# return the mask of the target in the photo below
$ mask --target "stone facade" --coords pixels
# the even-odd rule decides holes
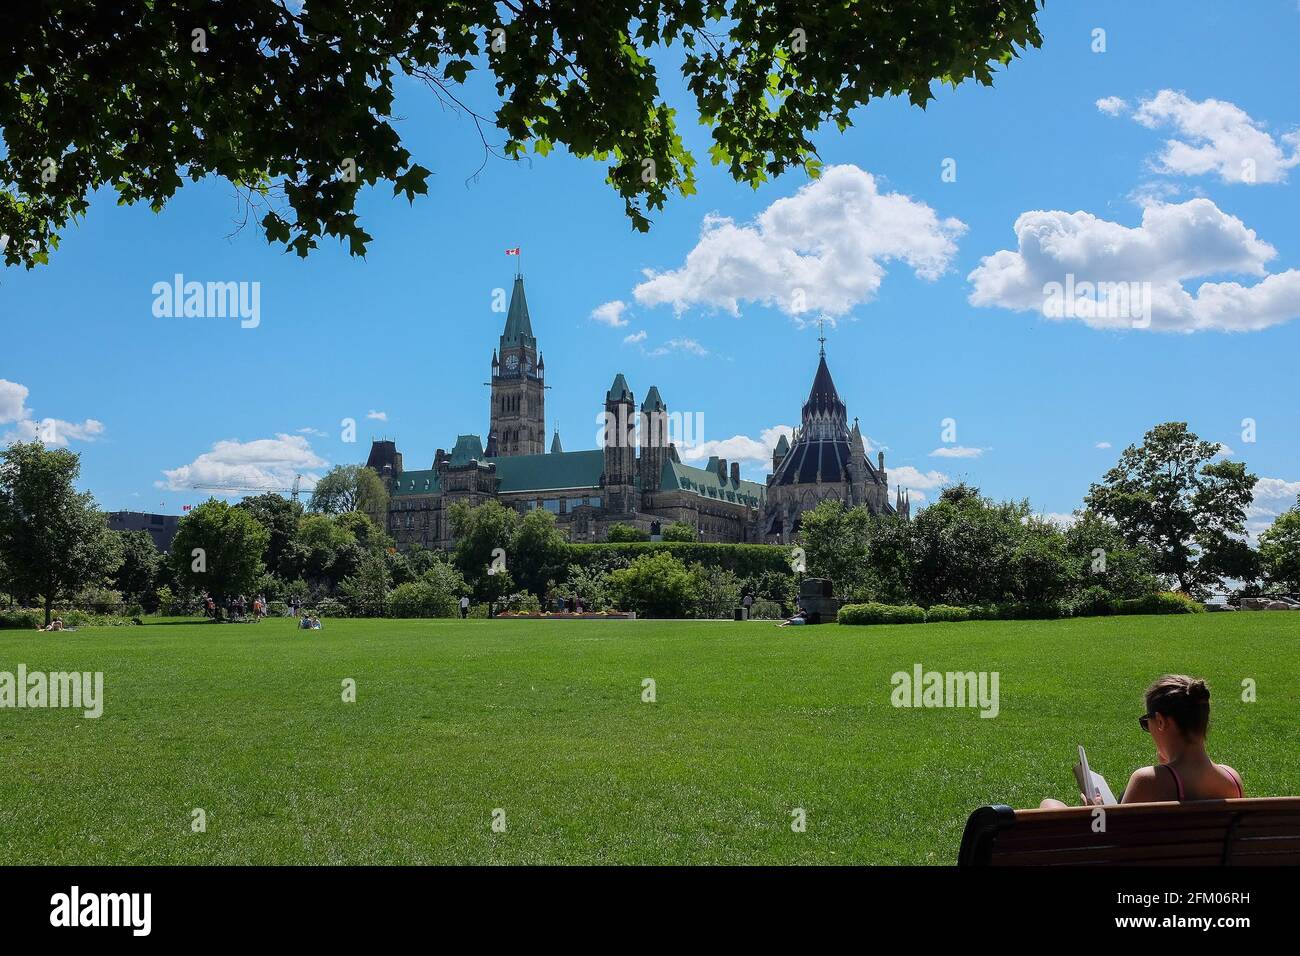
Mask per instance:
[[[491,360],[491,398],[487,448],[477,434],[459,435],[450,453],[438,448],[431,469],[407,471],[394,441],[374,441],[366,464],[386,479],[390,490],[388,529],[401,549],[451,547],[450,507],[460,501],[474,506],[493,499],[522,513],[543,507],[556,515],[558,527],[573,541],[604,541],[612,524],[630,524],[656,537],[666,525],[678,521],[691,525],[705,542],[789,542],[798,529],[801,514],[831,496],[851,505],[866,504],[876,515],[908,511],[903,497],[890,506],[882,452],[875,468],[868,462],[856,420],[851,431],[822,353],[801,426],[790,443],[783,437],[773,456],[773,472],[764,484],[741,479],[739,465],[713,456],[703,468],[684,464],[668,435],[669,409],[657,387],[651,385],[638,409],[634,393],[620,372],[604,396],[603,448],[565,453],[557,431],[547,453],[544,449],[544,363],[533,333],[521,275],[516,277],[504,331]]]

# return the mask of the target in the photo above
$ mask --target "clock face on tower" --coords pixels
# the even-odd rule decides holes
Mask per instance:
[[[505,361],[505,366],[509,371],[513,372],[517,370],[519,365],[519,357],[515,354],[510,354]]]
[[[529,358],[525,358],[524,363],[524,369],[525,373],[531,373],[533,369],[533,364]]]

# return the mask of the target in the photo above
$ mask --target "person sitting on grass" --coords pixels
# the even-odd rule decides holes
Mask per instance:
[[[37,626],[36,630],[43,632],[51,632],[64,630],[64,624],[60,616],[55,616],[49,625],[43,627]]]
[[[311,629],[311,615],[305,611],[299,622],[299,629]]]
[[[1138,803],[1240,798],[1244,796],[1243,780],[1233,767],[1212,762],[1206,748],[1210,709],[1210,692],[1204,680],[1182,675],[1165,675],[1154,682],[1145,693],[1146,713],[1139,718],[1140,727],[1151,736],[1155,746],[1158,763],[1132,772],[1120,803]],[[1063,808],[1064,802],[1048,799],[1039,804],[1043,808]],[[1100,802],[1100,796],[1091,802],[1080,793],[1083,803]]]
[[[781,622],[776,626],[781,627],[799,625],[804,625],[808,623],[808,612],[804,609],[801,606],[793,617]]]

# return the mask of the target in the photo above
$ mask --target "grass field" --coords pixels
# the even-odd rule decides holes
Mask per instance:
[[[244,626],[168,623],[50,635],[0,630],[0,671],[104,671],[104,714],[96,720],[68,710],[0,710],[0,861],[6,864],[407,863],[953,863],[969,810],[988,801],[1033,806],[1042,796],[1073,797],[1071,766],[1079,742],[1118,792],[1132,769],[1153,760],[1150,742],[1137,725],[1144,685],[1164,671],[1188,672],[1207,678],[1215,695],[1210,754],[1240,770],[1251,795],[1300,794],[1300,613],[1245,614],[796,629],[722,622],[330,621],[322,632],[299,632],[285,619]],[[971,709],[895,709],[889,677],[918,663],[929,669],[1000,672],[1000,715],[988,720]],[[1257,681],[1258,703],[1241,702],[1242,679]],[[207,812],[207,832],[190,832],[194,807]],[[357,702],[342,702],[343,679],[356,680]],[[656,703],[642,703],[642,680],[655,680]],[[806,832],[791,830],[793,808],[806,810]],[[490,828],[495,808],[505,810],[505,833]]]

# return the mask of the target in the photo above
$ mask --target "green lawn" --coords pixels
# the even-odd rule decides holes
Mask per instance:
[[[1240,770],[1251,795],[1300,794],[1300,613],[1242,614],[796,629],[724,622],[330,621],[322,632],[299,632],[285,619],[257,625],[159,624],[51,635],[0,630],[0,670],[103,670],[105,710],[97,721],[66,710],[0,710],[0,862],[7,864],[382,863],[953,863],[967,813],[984,802],[1031,806],[1044,796],[1071,797],[1074,748],[1080,742],[1116,790],[1153,752],[1137,723],[1144,685],[1164,671],[1205,676],[1215,694],[1210,753]],[[1000,672],[1001,714],[990,720],[969,709],[894,709],[889,676],[920,662],[926,669]],[[1258,703],[1241,702],[1242,678],[1257,681]],[[190,832],[193,808],[207,811],[207,833]],[[791,810],[805,808],[807,832],[791,832]],[[341,701],[343,678],[357,681],[357,702]],[[657,703],[641,702],[645,677],[656,681]],[[506,832],[493,833],[493,809],[505,810]]]

